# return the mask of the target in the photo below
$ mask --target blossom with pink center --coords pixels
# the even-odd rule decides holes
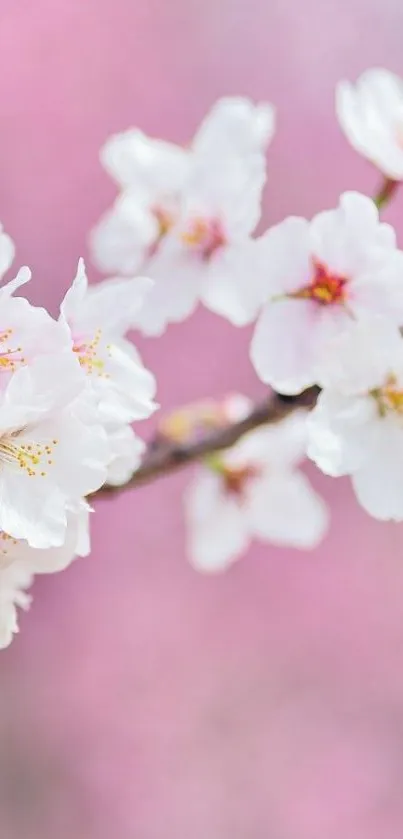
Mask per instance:
[[[322,471],[333,476],[350,475],[355,492],[360,503],[376,519],[403,521],[403,340],[399,330],[384,319],[371,317],[350,324],[349,328],[329,342],[324,351],[318,373],[318,381],[323,389],[308,421],[308,455]]]
[[[93,233],[91,241],[94,258],[101,270],[130,274],[141,268],[156,281],[157,287],[148,298],[136,324],[147,334],[160,334],[169,322],[182,320],[192,312],[200,299],[213,310],[238,323],[253,319],[255,312],[246,313],[251,296],[244,295],[240,305],[239,294],[232,291],[231,276],[238,271],[244,274],[252,256],[227,250],[228,243],[239,245],[250,235],[259,218],[261,194],[265,181],[265,152],[274,130],[274,109],[268,104],[255,105],[243,98],[228,98],[219,101],[204,121],[191,144],[186,150],[148,138],[136,130],[111,138],[102,153],[104,164],[123,190],[112,209],[104,217]],[[234,221],[244,215],[244,224],[233,242]],[[218,263],[219,282],[215,282],[216,271],[208,269],[209,262]],[[203,275],[207,276],[206,283],[201,282]]]
[[[361,154],[370,160],[389,178],[395,180],[403,180],[403,83],[401,79],[386,69],[376,68],[365,71],[354,85],[347,81],[341,81],[336,88],[336,111],[341,126],[351,145]]]
[[[161,335],[169,323],[181,321],[192,313],[200,301],[214,312],[223,316],[236,325],[243,325],[256,317],[260,300],[260,288],[255,288],[253,267],[258,258],[256,242],[250,237],[260,217],[262,191],[264,183],[264,170],[255,166],[253,155],[242,161],[237,157],[229,157],[224,161],[204,158],[195,164],[179,219],[147,266],[147,272],[155,283],[133,323],[147,335]]]
[[[272,544],[309,549],[318,544],[326,531],[328,521],[327,510],[321,498],[314,492],[305,476],[296,467],[304,457],[306,441],[306,414],[297,412],[281,423],[251,432],[227,452],[207,458],[204,465],[199,467],[185,498],[189,558],[194,567],[203,572],[215,572],[226,569],[245,552],[253,537]],[[241,418],[251,406],[245,398],[232,412],[232,418]]]
[[[251,346],[251,358],[257,373],[263,381],[282,393],[296,394],[317,381],[316,368],[328,339],[343,329],[351,320],[372,312],[383,315],[393,324],[403,324],[403,253],[396,248],[395,233],[389,225],[380,223],[377,209],[370,199],[357,193],[344,193],[337,209],[320,213],[310,222],[302,218],[291,217],[268,231],[257,243],[260,254],[260,263],[255,284],[260,287],[262,309],[257,322]]]

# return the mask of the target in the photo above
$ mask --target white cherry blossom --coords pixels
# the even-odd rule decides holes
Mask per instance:
[[[73,350],[87,378],[88,385],[96,402],[99,419],[106,423],[126,423],[146,418],[155,410],[155,379],[143,365],[135,348],[123,337],[135,319],[137,310],[141,307],[144,297],[149,291],[152,282],[145,278],[109,280],[94,286],[88,286],[84,263],[80,260],[76,277],[61,306],[61,321],[68,328],[73,344]]]
[[[183,320],[194,311],[199,301],[218,314],[223,315],[236,325],[242,325],[255,318],[260,301],[260,292],[254,299],[253,266],[257,257],[256,244],[251,235],[260,216],[261,196],[264,183],[264,171],[255,166],[252,155],[247,163],[234,156],[220,162],[204,158],[195,169],[183,203],[180,217],[146,268],[155,283],[133,323],[147,335],[160,335],[169,323]]]
[[[15,538],[25,539],[34,548],[45,548],[62,545],[65,538],[68,510],[81,498],[97,490],[105,481],[110,454],[104,429],[98,424],[87,424],[80,420],[79,402],[85,388],[85,376],[72,352],[39,357],[29,366],[18,368],[0,395],[0,529]]]
[[[308,454],[322,471],[333,476],[350,475],[359,503],[373,516],[380,519],[403,520],[403,341],[398,329],[382,318],[369,318],[353,324],[330,342],[323,355],[318,380],[323,389],[308,422],[309,435]]]
[[[270,104],[254,105],[250,100],[235,97],[219,100],[203,122],[192,143],[186,151],[151,139],[134,130],[110,139],[102,154],[105,166],[124,190],[92,234],[92,249],[96,263],[104,271],[117,271],[128,275],[141,268],[157,282],[135,322],[146,334],[159,335],[168,323],[182,320],[193,311],[200,299],[210,308],[238,325],[252,320],[257,311],[245,289],[245,277],[253,260],[252,245],[246,243],[259,218],[261,195],[265,180],[265,152],[274,130],[274,110]]]
[[[279,424],[257,430],[243,438],[230,450],[206,460],[205,465],[199,468],[185,498],[189,558],[194,567],[203,572],[216,572],[225,569],[243,554],[253,537],[272,544],[309,549],[318,544],[326,531],[328,520],[326,507],[297,466],[304,456],[306,441],[306,417],[304,412],[297,412]],[[245,400],[242,407],[243,412],[247,404]]]
[[[376,68],[365,71],[354,85],[347,81],[341,81],[336,88],[336,110],[340,124],[351,145],[361,154],[370,160],[388,177],[394,180],[403,180],[403,83],[401,79],[386,69]]]
[[[384,315],[394,324],[403,324],[403,253],[396,248],[395,235],[391,226],[380,223],[377,209],[370,199],[357,193],[344,193],[337,209],[320,213],[310,222],[302,218],[291,217],[271,229],[259,240],[260,262],[256,284],[266,302],[259,316],[251,345],[251,358],[258,376],[277,390],[286,394],[296,394],[317,381],[316,368],[327,341],[345,327],[351,320],[371,312]]]

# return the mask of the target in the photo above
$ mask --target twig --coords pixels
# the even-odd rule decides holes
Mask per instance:
[[[136,488],[162,476],[167,475],[209,454],[231,447],[245,434],[263,425],[275,423],[283,419],[296,409],[302,408],[309,409],[313,407],[316,402],[319,390],[316,386],[306,390],[297,396],[287,397],[275,393],[263,402],[256,404],[249,414],[243,419],[227,426],[208,433],[201,439],[186,445],[181,445],[156,438],[148,447],[140,467],[124,485],[117,486],[105,485],[93,495],[114,494]]]

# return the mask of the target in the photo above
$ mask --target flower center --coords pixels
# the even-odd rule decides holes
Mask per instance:
[[[403,390],[399,389],[396,376],[393,374],[389,374],[383,387],[377,388],[370,391],[370,395],[376,400],[379,413],[381,417],[385,417],[388,413],[393,412],[403,415]]]
[[[201,217],[195,217],[189,224],[186,229],[182,232],[180,237],[182,242],[191,249],[194,254],[203,261],[209,261],[214,254],[222,247],[226,244],[226,238],[222,224],[218,219],[214,218],[208,219]]]
[[[259,467],[252,465],[248,465],[236,467],[230,467],[223,465],[222,478],[224,485],[224,489],[227,494],[234,496],[241,501],[248,485],[252,480],[259,476]]]
[[[102,334],[102,329],[97,329],[92,339],[85,339],[79,338],[74,340],[73,350],[76,354],[80,364],[87,374],[92,375],[94,374],[100,377],[109,377],[104,371],[105,365],[105,361],[100,354]],[[110,350],[110,345],[106,345],[106,350]]]
[[[149,258],[155,255],[161,242],[166,236],[169,233],[175,222],[175,216],[173,212],[159,205],[151,207],[151,212],[157,223],[158,229],[156,237],[154,241],[151,245],[148,251]]]
[[[14,329],[10,328],[0,332],[0,371],[13,373],[16,370],[18,366],[24,366],[26,363],[26,359],[21,355],[22,351],[22,346],[13,347],[8,343],[12,340],[13,330]]]
[[[290,294],[289,297],[300,299],[312,299],[321,305],[338,304],[344,304],[346,297],[346,287],[348,280],[344,277],[330,272],[328,268],[314,259],[313,262],[314,273],[310,284],[297,291]]]
[[[16,466],[21,470],[25,471],[30,477],[45,477],[47,472],[45,467],[53,465],[53,461],[52,456],[58,443],[57,439],[45,442],[39,444],[34,441],[28,441],[20,442],[19,437],[19,432],[13,432],[4,435],[0,439],[0,465]]]

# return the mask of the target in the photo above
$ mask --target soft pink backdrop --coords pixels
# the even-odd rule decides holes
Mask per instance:
[[[35,603],[11,649],[0,655],[0,839],[277,839],[402,839],[403,827],[403,529],[376,524],[357,508],[348,484],[312,477],[333,505],[333,527],[321,549],[311,554],[256,548],[226,576],[204,580],[186,565],[181,502],[186,473],[110,502],[99,502],[93,524],[93,556],[35,586]],[[210,104],[222,94],[240,93],[271,100],[278,105],[278,132],[269,156],[266,220],[272,223],[289,213],[311,213],[334,204],[345,187],[374,191],[377,175],[349,149],[336,124],[333,105],[334,82],[380,63],[403,74],[402,42],[403,10],[400,0],[210,0],[2,0],[0,9],[1,101],[0,166],[0,218],[18,242],[18,262],[31,264],[36,278],[31,290],[35,302],[47,302],[54,311],[86,245],[86,233],[115,194],[98,163],[98,148],[109,134],[135,123],[150,133],[186,143]],[[171,329],[161,341],[140,342],[144,357],[159,378],[159,400],[166,408],[193,398],[237,388],[256,396],[262,392],[247,359],[248,335],[202,311],[187,323]],[[397,223],[403,238],[402,195],[388,216]]]

